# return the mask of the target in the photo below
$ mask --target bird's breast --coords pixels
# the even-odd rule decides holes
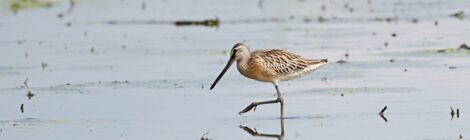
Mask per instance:
[[[275,81],[275,73],[266,68],[265,67],[265,66],[259,63],[255,62],[248,62],[246,63],[237,63],[237,67],[239,72],[244,76],[248,78],[253,79],[258,81],[267,82],[271,82]]]

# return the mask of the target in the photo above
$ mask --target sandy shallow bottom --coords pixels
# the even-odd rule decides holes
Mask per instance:
[[[21,10],[13,15],[8,8],[8,1],[0,3],[0,74],[0,139],[262,139],[249,134],[240,125],[262,134],[280,135],[284,125],[284,139],[463,139],[470,136],[470,121],[466,114],[470,103],[469,85],[470,77],[470,51],[457,48],[464,43],[470,43],[470,24],[465,17],[463,21],[450,15],[470,6],[470,1],[453,2],[443,0],[409,1],[389,0],[349,1],[255,1],[251,0],[224,2],[214,0],[194,1],[77,1],[72,11],[61,18],[57,16],[69,8],[68,1],[55,1],[53,7]],[[255,112],[249,112],[241,116],[236,113],[253,101],[275,99],[275,88],[269,83],[261,83],[242,77],[233,66],[213,90],[207,89],[228,60],[228,53],[234,43],[244,41],[252,50],[275,48],[284,49],[309,58],[328,58],[330,63],[314,73],[298,79],[281,83],[280,88],[283,92],[286,104],[284,121],[279,119],[279,104],[259,106]],[[218,27],[194,26],[182,27],[171,24],[177,20],[201,20],[217,18],[221,21]],[[378,113],[384,106],[388,106],[383,119]],[[451,108],[459,111],[459,116],[451,116]],[[28,98],[28,91],[35,95]],[[341,59],[347,63],[338,63]]]

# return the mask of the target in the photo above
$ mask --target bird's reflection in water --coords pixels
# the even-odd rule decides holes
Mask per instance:
[[[284,118],[282,115],[280,118],[280,124],[281,130],[280,134],[271,134],[263,133],[256,131],[256,128],[252,129],[246,126],[242,126],[242,125],[239,126],[240,128],[254,137],[260,137],[273,138],[277,138],[279,140],[283,140],[284,138]]]

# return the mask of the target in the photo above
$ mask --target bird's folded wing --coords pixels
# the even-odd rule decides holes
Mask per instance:
[[[288,52],[280,50],[268,50],[270,51],[265,51],[257,53],[259,58],[264,61],[263,62],[264,66],[268,69],[278,74],[279,75],[284,75],[289,74],[307,69],[308,69],[310,64],[311,65],[318,63],[321,63],[321,61],[313,60],[308,60],[303,58],[298,55]]]

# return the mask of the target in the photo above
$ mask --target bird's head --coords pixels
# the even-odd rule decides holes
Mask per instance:
[[[230,58],[225,67],[219,75],[211,86],[210,89],[212,90],[220,79],[222,78],[225,73],[235,61],[245,60],[249,58],[250,56],[250,52],[248,48],[245,44],[241,43],[236,43],[231,50],[230,54]]]
[[[250,54],[250,52],[248,48],[245,44],[241,43],[236,43],[238,44],[235,44],[231,50],[230,57],[231,61],[232,59],[235,60],[240,60],[244,58],[248,58]]]

